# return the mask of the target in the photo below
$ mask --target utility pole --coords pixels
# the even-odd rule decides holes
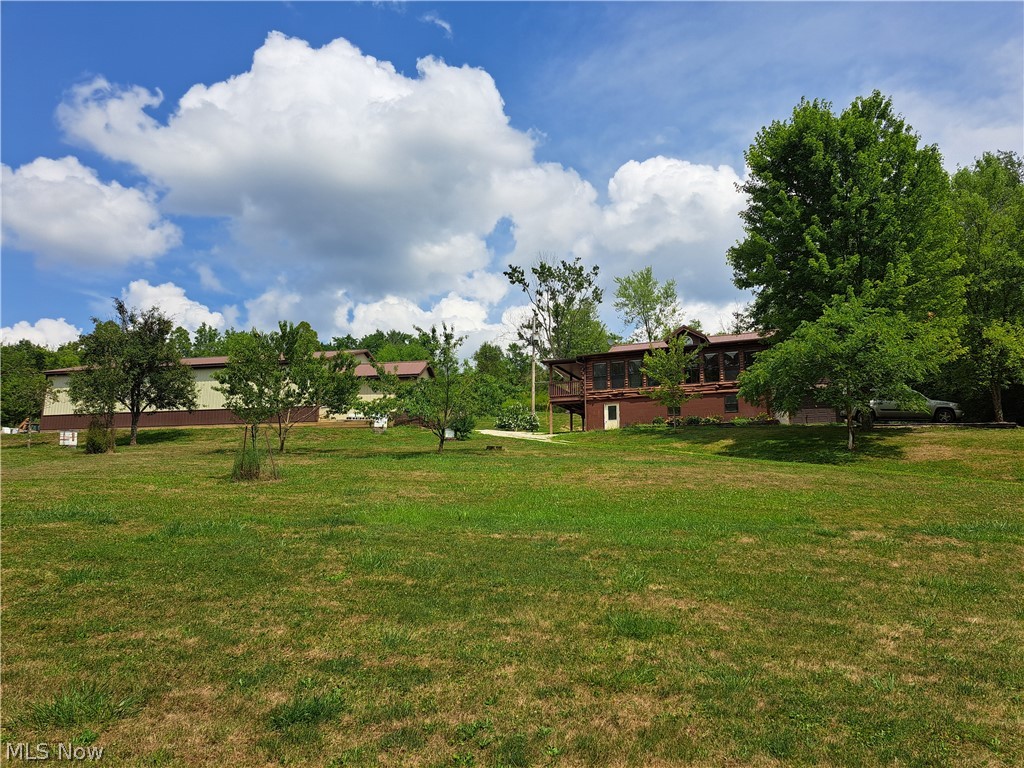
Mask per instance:
[[[531,412],[536,417],[536,373],[537,351],[537,342],[536,317],[534,317],[531,326],[531,344],[532,348],[531,371]]]

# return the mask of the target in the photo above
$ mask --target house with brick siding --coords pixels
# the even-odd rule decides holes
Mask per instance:
[[[551,427],[553,407],[561,407],[570,413],[570,429],[574,429],[576,416],[580,418],[584,430],[603,430],[650,423],[656,418],[668,419],[690,416],[719,416],[724,422],[739,417],[752,417],[767,411],[765,404],[751,403],[739,396],[738,376],[755,362],[757,354],[767,346],[765,338],[757,333],[708,335],[683,325],[671,335],[684,336],[687,348],[699,349],[696,365],[687,371],[686,388],[698,395],[673,412],[648,396],[655,383],[648,381],[642,370],[643,357],[649,350],[669,347],[666,341],[614,346],[604,353],[586,355],[571,359],[548,359],[543,361],[549,372],[549,432]],[[833,410],[809,407],[791,416],[797,423],[830,422],[836,420]]]

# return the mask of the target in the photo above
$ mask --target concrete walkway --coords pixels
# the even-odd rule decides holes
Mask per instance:
[[[481,429],[475,431],[481,434],[498,437],[504,437],[547,442],[551,442],[556,435],[547,434],[547,433],[522,432],[498,430]]]

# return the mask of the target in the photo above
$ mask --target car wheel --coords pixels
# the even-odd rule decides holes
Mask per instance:
[[[937,423],[953,423],[956,419],[955,414],[951,409],[945,408],[939,408],[934,415],[934,421]]]

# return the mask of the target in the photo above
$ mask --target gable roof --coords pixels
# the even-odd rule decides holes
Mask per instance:
[[[428,361],[402,361],[400,362],[387,362],[379,364],[390,374],[396,375],[400,378],[417,378],[425,372],[433,374]],[[355,376],[362,378],[377,378],[378,374],[374,365],[365,363],[357,366],[355,370]]]
[[[229,359],[227,356],[201,357],[181,358],[180,363],[194,369],[207,368],[218,368],[226,366]],[[66,368],[55,369],[44,371],[44,375],[56,375],[67,374],[79,371],[86,370],[86,366],[75,366]],[[363,349],[344,351],[351,356],[364,355],[372,361],[373,357],[369,350]],[[329,359],[339,355],[339,350],[316,351],[314,355]],[[361,367],[368,364],[360,364],[357,368]]]
[[[761,341],[766,338],[756,332],[752,332],[737,334],[721,334],[707,335],[686,326],[682,326],[674,331],[670,336],[678,336],[684,333],[690,336],[699,344],[717,345],[727,343],[737,343]],[[645,343],[625,344],[613,346],[609,349],[609,353],[622,353],[644,351],[651,349],[667,348],[668,344],[663,339],[649,344]]]

